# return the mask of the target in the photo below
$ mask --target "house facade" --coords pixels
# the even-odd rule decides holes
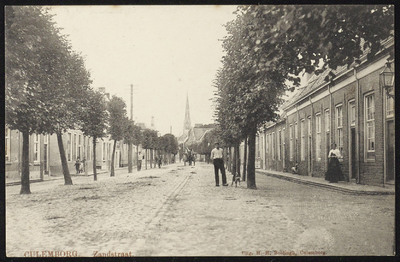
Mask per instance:
[[[41,179],[44,175],[55,176],[63,176],[61,161],[58,143],[56,134],[50,135],[32,134],[29,140],[29,153],[30,179]],[[69,130],[62,135],[63,146],[70,174],[76,174],[75,163],[77,159],[84,160],[84,174],[93,174],[93,139],[84,135],[80,130]],[[5,126],[5,164],[6,178],[12,180],[19,180],[21,175],[22,155],[22,134],[17,130],[12,130]],[[111,158],[114,142],[107,137],[97,140],[96,145],[96,170],[111,170]],[[114,163],[115,168],[127,166],[128,158],[128,147],[121,141],[117,142]],[[132,149],[135,156],[136,146]]]
[[[388,61],[390,51],[393,47],[393,39],[385,43],[386,48],[371,59],[362,58],[361,63],[350,68],[344,67],[333,70],[328,70],[317,76],[312,76],[305,87],[300,88],[294,97],[283,105],[281,118],[275,123],[268,123],[259,132],[256,145],[256,157],[260,157],[260,168],[268,170],[288,171],[297,164],[298,168],[298,174],[303,176],[324,177],[328,164],[328,154],[332,144],[336,144],[343,157],[341,164],[346,180],[362,184],[381,186],[394,183],[395,165],[394,88],[390,91],[383,87],[381,73],[388,65],[394,73],[394,61]],[[325,82],[327,75],[330,80]]]

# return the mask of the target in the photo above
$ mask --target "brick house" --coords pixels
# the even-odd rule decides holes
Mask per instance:
[[[287,171],[298,163],[298,175],[319,177],[323,178],[327,169],[328,161],[327,156],[332,143],[336,143],[343,155],[342,170],[348,181],[352,181],[362,184],[381,186],[394,183],[395,163],[394,98],[387,95],[387,91],[383,86],[380,74],[388,64],[389,51],[393,50],[394,40],[390,39],[384,43],[386,48],[380,52],[371,60],[367,60],[365,56],[361,58],[361,63],[348,68],[342,67],[335,70],[327,70],[318,76],[314,75],[309,79],[307,85],[299,89],[293,97],[282,106],[282,113],[280,119],[275,123],[267,123],[259,132],[256,145],[256,156],[261,156],[260,168],[270,170]],[[394,61],[390,61],[390,68],[394,73]],[[325,81],[325,76],[330,76],[330,82]]]

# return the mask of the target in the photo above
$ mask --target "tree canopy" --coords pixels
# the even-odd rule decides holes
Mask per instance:
[[[304,72],[317,74],[328,68],[335,69],[339,66],[350,65],[361,57],[367,51],[369,59],[383,48],[382,41],[394,35],[394,5],[388,5],[284,5],[266,5],[264,6],[240,6],[236,12],[236,19],[226,24],[227,35],[223,40],[223,48],[226,54],[222,60],[223,66],[217,73],[214,83],[217,87],[216,108],[216,120],[219,125],[220,134],[227,143],[240,140],[249,134],[249,155],[248,186],[255,188],[254,169],[254,146],[256,132],[266,121],[276,121],[278,108],[283,102],[282,96],[287,90],[292,90],[300,84],[299,75]]]

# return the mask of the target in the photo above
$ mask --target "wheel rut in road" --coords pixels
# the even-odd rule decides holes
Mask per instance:
[[[177,196],[182,189],[186,184],[190,177],[192,176],[193,172],[186,174],[180,183],[174,188],[165,201],[161,202],[157,208],[154,216],[151,218],[146,227],[146,234],[144,238],[136,239],[135,246],[135,256],[148,256],[150,251],[146,248],[146,244],[148,239],[152,239],[153,237],[151,233],[157,226],[160,226],[160,222],[166,213],[171,207]]]

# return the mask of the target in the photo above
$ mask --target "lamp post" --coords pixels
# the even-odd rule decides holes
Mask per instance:
[[[380,76],[382,86],[386,91],[387,96],[393,98],[394,98],[394,73],[391,69],[391,63],[389,62],[387,62],[383,71],[379,74]]]

